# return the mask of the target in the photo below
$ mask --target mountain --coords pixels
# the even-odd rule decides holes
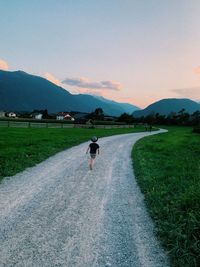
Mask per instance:
[[[56,85],[41,77],[28,74],[22,71],[8,72],[10,71],[0,71],[0,109],[8,111],[31,111],[34,109],[47,109],[51,112],[66,110],[70,109],[75,109],[78,104],[73,98],[71,94],[62,88],[57,86]]]
[[[111,115],[115,115],[117,116],[123,113],[124,112],[121,108],[120,106],[117,106],[106,103],[102,101],[91,95],[80,94],[78,95],[74,95],[75,99],[85,105],[89,105],[90,107],[90,111],[94,111],[97,107],[101,107],[103,110],[105,114]]]
[[[31,111],[35,109],[47,109],[51,113],[53,112],[66,111],[93,112],[96,108],[101,107],[107,115],[118,116],[125,111],[121,109],[121,104],[116,102],[113,105],[110,101],[106,102],[89,95],[81,95],[83,94],[75,95],[71,94],[63,88],[54,84],[47,80],[41,77],[29,74],[25,72],[21,71],[15,71],[13,72],[0,70],[0,110],[9,111]]]
[[[121,108],[121,112],[124,113],[132,114],[134,111],[139,110],[140,110],[140,108],[134,105],[127,103],[121,103],[111,100],[105,99],[104,97],[98,96],[93,96],[96,98],[102,101],[103,102],[104,102],[113,106],[113,107],[115,106],[117,108],[121,107],[119,108]]]
[[[200,110],[200,104],[199,104],[196,102],[189,99],[182,99],[171,98],[167,99],[163,99],[152,104],[145,108],[145,109],[133,112],[133,116],[136,117],[147,116],[147,115],[159,113],[161,115],[167,115],[171,113],[172,112],[176,112],[176,113],[183,109],[190,114],[198,110]]]

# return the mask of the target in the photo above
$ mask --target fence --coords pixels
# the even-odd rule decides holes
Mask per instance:
[[[93,126],[85,124],[73,124],[59,123],[41,122],[31,122],[5,121],[0,121],[0,127],[7,127],[26,128],[91,128],[91,127],[108,129],[115,128],[134,128],[134,125],[97,125]]]

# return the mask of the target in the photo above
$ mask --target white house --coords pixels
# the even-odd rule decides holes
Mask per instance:
[[[32,118],[40,120],[42,119],[43,114],[38,112],[33,112],[31,115]]]
[[[59,112],[56,117],[57,120],[63,120],[74,121],[74,119],[69,113],[63,112]]]
[[[35,119],[37,119],[41,120],[43,115],[41,114],[37,114],[36,116],[35,114]]]
[[[13,112],[9,112],[8,115],[8,117],[15,118],[17,117],[17,114]]]

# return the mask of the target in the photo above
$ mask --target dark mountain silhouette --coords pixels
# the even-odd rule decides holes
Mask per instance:
[[[116,102],[112,100],[105,99],[104,97],[98,96],[93,96],[95,97],[103,102],[104,102],[113,106],[113,107],[116,106],[116,108],[120,108],[119,107],[121,108],[121,112],[124,113],[132,114],[135,110],[140,110],[140,108],[134,105],[127,103],[122,103]]]
[[[145,108],[145,109],[133,112],[133,116],[136,117],[146,116],[149,115],[158,113],[161,115],[167,115],[171,113],[172,112],[176,112],[176,113],[183,109],[185,109],[185,112],[192,113],[198,110],[200,110],[200,105],[196,102],[189,99],[180,99],[172,98],[170,99],[163,99],[152,104]]]
[[[121,104],[118,105],[116,101],[114,104],[103,101],[92,96],[86,95],[75,95],[71,94],[66,90],[61,87],[56,85],[45,79],[41,77],[29,74],[22,71],[15,71],[13,72],[0,70],[0,110],[9,111],[31,111],[35,109],[41,110],[46,108],[49,112],[70,111],[91,112],[100,107],[104,110],[105,114],[117,116],[124,112],[121,108]]]
[[[8,111],[9,110],[19,111],[24,110],[30,111],[34,109],[47,109],[51,112],[59,111],[62,110],[75,109],[78,104],[73,98],[71,94],[62,88],[57,86],[45,79],[38,76],[30,75],[24,72],[20,71],[11,72],[5,71],[0,71],[0,109]]]

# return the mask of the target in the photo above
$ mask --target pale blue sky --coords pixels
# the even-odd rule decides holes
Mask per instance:
[[[61,84],[71,92],[86,92],[100,94],[106,97],[124,102],[130,102],[143,107],[159,99],[167,97],[189,97],[196,100],[200,98],[200,33],[199,29],[200,21],[200,0],[194,0],[55,0],[0,0],[0,59],[8,63],[9,70],[23,70],[33,74],[52,76],[61,81],[68,79],[76,78],[79,82],[76,87],[66,84]],[[92,85],[99,84],[103,81],[109,81],[113,84],[117,83],[116,90],[114,86],[107,88],[92,88]],[[83,77],[87,82],[80,88]]]

